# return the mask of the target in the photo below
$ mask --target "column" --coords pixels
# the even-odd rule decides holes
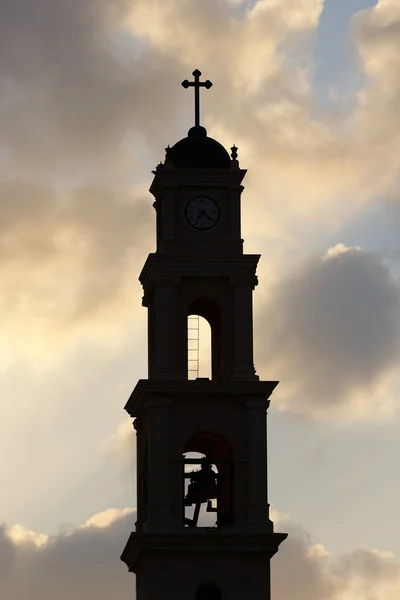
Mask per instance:
[[[178,357],[178,338],[180,331],[178,320],[179,302],[179,296],[178,292],[179,278],[167,277],[157,284],[155,291],[156,297],[155,307],[156,313],[156,318],[154,324],[156,335],[155,348],[152,348],[152,352],[155,352],[156,374],[156,379],[161,379],[172,380],[181,379]]]
[[[272,525],[269,519],[269,507],[267,497],[267,443],[266,414],[266,400],[255,399],[249,399],[245,402],[247,417],[248,484],[248,511],[247,515],[248,527],[257,529],[264,528],[270,529]]]
[[[232,379],[238,380],[259,379],[255,374],[253,358],[253,317],[252,292],[258,279],[254,276],[252,277],[231,278],[231,282],[234,286],[234,366]]]
[[[136,432],[135,436],[136,452],[136,495],[137,519],[135,525],[136,531],[140,531],[142,523],[146,519],[145,508],[143,501],[144,493],[143,486],[144,488],[145,478],[144,470],[145,458],[143,449],[142,434],[143,432],[141,427],[142,421],[141,417],[136,417],[132,423],[133,427]]]
[[[146,525],[146,531],[169,531],[172,527],[172,521],[170,511],[170,491],[169,487],[170,467],[169,413],[170,410],[169,403],[164,400],[157,405],[149,406],[148,411],[148,466],[149,470],[148,489],[148,517]]]

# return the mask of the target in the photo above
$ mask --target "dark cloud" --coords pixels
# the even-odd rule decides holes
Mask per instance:
[[[31,326],[35,323],[44,323],[42,334],[46,337],[49,333],[76,326],[86,320],[87,324],[96,321],[101,311],[123,309],[135,296],[140,304],[140,292],[136,277],[130,277],[131,271],[138,272],[148,252],[152,250],[153,209],[141,190],[122,187],[90,186],[78,187],[67,192],[57,192],[49,186],[32,183],[15,181],[0,183],[0,272],[3,288],[0,304],[0,314],[5,321],[18,316],[15,333],[19,327]]]
[[[67,311],[73,322],[95,315],[112,294],[130,285],[125,259],[138,239],[138,231],[155,225],[150,213],[126,207],[127,187],[150,176],[148,171],[162,156],[164,146],[181,135],[180,119],[191,112],[192,101],[179,85],[195,65],[204,68],[205,75],[217,81],[203,103],[209,123],[232,144],[231,133],[243,140],[243,152],[253,164],[249,201],[262,191],[247,213],[259,215],[253,222],[254,229],[267,221],[283,232],[282,223],[320,198],[338,181],[353,188],[360,176],[358,159],[354,161],[354,147],[346,135],[346,154],[341,136],[331,124],[310,119],[311,97],[306,65],[312,64],[311,46],[296,41],[300,32],[307,37],[316,29],[323,4],[318,0],[294,5],[259,2],[245,13],[226,2],[189,3],[173,0],[157,2],[118,0],[1,0],[0,5],[0,196],[3,237],[0,242],[7,276],[3,283],[4,301],[13,306],[21,271],[15,268],[16,253],[25,266],[50,264],[69,285],[73,300]],[[38,280],[34,286],[27,285],[29,303],[63,308],[67,293],[60,302]],[[73,231],[82,257],[80,268],[64,268],[69,247],[64,242],[67,224]],[[281,46],[289,43],[291,60],[287,63]],[[268,178],[268,198],[263,198]],[[298,188],[304,189],[299,203]],[[282,199],[278,208],[276,193]],[[233,63],[231,48],[236,47]]]
[[[91,525],[75,529],[70,533],[52,537],[44,544],[37,547],[31,538],[20,536],[19,542],[11,542],[4,529],[0,536],[0,553],[3,575],[0,581],[0,594],[8,600],[39,600],[46,597],[55,600],[66,600],[72,597],[121,600],[134,596],[134,577],[119,558],[130,533],[134,527],[135,513],[118,511],[108,516],[107,511],[93,519]],[[339,600],[345,592],[351,590],[352,581],[356,578],[360,588],[365,594],[374,584],[377,599],[384,598],[385,591],[394,593],[400,582],[400,566],[392,559],[367,550],[358,550],[334,562],[318,552],[310,552],[313,548],[309,535],[299,528],[289,524],[285,529],[290,534],[272,561],[272,592],[275,600],[285,600],[296,597],[300,600]]]
[[[300,528],[290,525],[286,528],[286,523],[274,528],[278,530],[284,530],[289,533],[289,537],[281,546],[272,563],[272,597],[278,600],[296,597],[297,600],[308,600],[322,598],[333,600],[338,592],[343,588],[338,579],[333,576],[326,563],[326,557],[310,556],[309,550],[312,546],[310,535]],[[288,568],[293,576],[288,578]]]
[[[349,580],[360,578],[362,582],[359,588],[364,588],[365,591],[370,590],[372,586],[376,586],[383,581],[393,585],[399,585],[400,569],[399,565],[393,560],[393,556],[389,553],[374,551],[369,551],[365,549],[357,549],[343,556],[338,560],[337,570],[345,578]]]
[[[2,92],[0,107],[0,136],[9,168],[55,178],[61,175],[75,178],[103,178],[121,171],[122,166],[129,167],[129,155],[126,144],[132,134],[155,137],[158,132],[168,129],[176,119],[173,101],[180,88],[169,83],[175,71],[175,62],[159,53],[141,47],[139,54],[135,41],[125,34],[122,27],[124,14],[130,6],[125,0],[88,0],[83,3],[76,0],[39,0],[33,4],[28,0],[2,0],[0,7],[0,81]],[[168,88],[168,95],[163,92]]]
[[[257,332],[258,364],[262,366],[262,375],[281,379],[280,390],[277,394],[287,408],[299,412],[322,414],[344,408],[351,414],[354,394],[364,392],[363,408],[367,414],[371,408],[375,390],[383,377],[398,367],[400,342],[400,289],[388,270],[370,254],[357,249],[347,249],[339,245],[322,257],[314,257],[297,270],[279,282],[271,292],[269,300],[259,314]]]
[[[67,600],[72,596],[78,598],[90,598],[95,597],[99,600],[113,598],[120,600],[132,596],[134,588],[134,580],[119,558],[125,543],[134,525],[134,515],[128,514],[116,520],[108,527],[99,527],[93,526],[75,530],[71,533],[50,538],[46,544],[37,548],[33,542],[18,543],[14,547],[14,569],[8,583],[7,594],[2,593],[2,597],[14,600],[49,598],[60,600]],[[9,539],[2,537],[0,547],[9,545]]]
[[[148,171],[160,157],[160,148],[150,147],[147,141],[166,136],[178,119],[173,102],[179,93],[179,85],[171,85],[171,77],[176,76],[176,61],[135,41],[124,28],[124,21],[131,4],[125,0],[39,0],[33,4],[28,0],[0,0],[0,260],[2,295],[0,301],[0,320],[14,323],[14,337],[18,338],[18,330],[30,328],[33,336],[45,337],[56,330],[70,333],[77,324],[94,322],[104,308],[118,311],[133,292],[138,293],[137,275],[148,251],[152,251],[154,214],[141,170],[143,154],[148,155]]]

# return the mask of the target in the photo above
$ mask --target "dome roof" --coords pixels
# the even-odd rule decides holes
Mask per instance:
[[[190,129],[187,137],[177,142],[172,148],[168,148],[166,159],[171,161],[176,168],[195,168],[230,169],[230,156],[223,146],[215,140],[207,136],[207,132],[205,128],[200,126],[195,126]]]

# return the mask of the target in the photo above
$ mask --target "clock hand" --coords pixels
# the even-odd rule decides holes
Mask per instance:
[[[204,216],[209,220],[211,221],[213,220],[212,217],[210,217],[204,210],[203,212]]]
[[[204,214],[205,214],[205,210],[203,209],[202,209],[197,216],[195,220],[196,223],[198,219]]]

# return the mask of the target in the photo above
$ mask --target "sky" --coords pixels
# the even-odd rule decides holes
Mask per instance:
[[[135,522],[135,441],[133,427],[123,408],[138,379],[146,377],[146,315],[137,278],[148,253],[154,250],[155,216],[148,190],[155,165],[164,158],[164,148],[183,138],[193,123],[193,97],[179,85],[196,67],[215,85],[202,96],[202,120],[210,135],[226,146],[238,146],[240,166],[248,170],[242,200],[242,222],[246,253],[261,253],[255,297],[255,366],[261,378],[281,381],[272,396],[268,420],[269,497],[277,530],[290,533],[272,563],[273,599],[396,600],[400,597],[400,546],[398,528],[400,429],[400,84],[400,3],[396,0],[47,0],[0,0],[0,389],[0,596],[13,600],[133,597],[134,577],[118,559]]]

